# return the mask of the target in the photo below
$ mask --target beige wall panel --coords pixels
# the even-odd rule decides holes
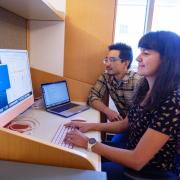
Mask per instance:
[[[63,21],[42,21],[30,20],[29,23],[29,43],[30,53],[29,51],[30,57],[30,66],[33,68],[41,70],[50,73],[60,76],[63,76],[64,58],[64,46],[65,22]]]
[[[40,84],[42,83],[51,82],[55,81],[66,80],[67,82],[69,93],[71,100],[71,101],[86,102],[91,89],[92,89],[92,85],[91,85],[84,83],[71,79],[59,76],[45,72],[32,68],[31,69],[31,74],[33,90],[34,96],[37,97],[42,96],[41,90],[40,88]]]
[[[113,26],[114,12],[115,4],[115,0],[75,0],[66,0],[66,9],[65,32],[65,43],[64,66],[64,76],[73,79],[94,85],[97,79],[100,75],[105,69],[105,66],[102,61],[106,56],[108,52],[108,47],[112,42]]]

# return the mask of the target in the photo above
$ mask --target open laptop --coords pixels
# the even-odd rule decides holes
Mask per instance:
[[[71,103],[68,91],[67,85],[65,80],[62,81],[52,82],[41,84],[41,88],[44,101],[45,105],[46,111],[49,112],[65,117],[69,117],[76,114],[81,112],[90,108],[89,106],[79,105],[80,104]]]

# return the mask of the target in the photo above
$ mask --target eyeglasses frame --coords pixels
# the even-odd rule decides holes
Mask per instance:
[[[104,60],[103,58],[103,63],[106,64],[108,64],[106,63],[108,62],[110,64],[111,64],[115,61],[117,60],[121,60],[122,61],[124,59],[113,58],[105,58]],[[111,61],[109,60],[111,59]],[[106,61],[105,63],[106,60],[107,62]]]

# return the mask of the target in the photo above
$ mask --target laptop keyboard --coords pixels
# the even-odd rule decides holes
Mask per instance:
[[[59,113],[69,109],[73,108],[77,106],[79,106],[79,105],[71,103],[68,104],[54,108],[51,109],[51,111],[59,112]]]

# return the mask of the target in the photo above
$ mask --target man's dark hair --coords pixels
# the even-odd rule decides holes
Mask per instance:
[[[128,45],[124,43],[116,43],[114,44],[113,44],[108,47],[110,52],[112,50],[116,50],[120,51],[120,53],[119,58],[124,60],[121,61],[123,62],[129,60],[129,64],[127,68],[128,70],[130,67],[133,59],[133,55],[131,46]]]
[[[178,89],[180,86],[180,36],[175,33],[168,31],[159,31],[155,32],[150,32],[144,35],[140,40],[138,46],[140,48],[151,49],[156,51],[160,53],[161,59],[161,64],[157,73],[157,76],[151,91],[145,103],[142,108],[143,111],[148,111],[155,110],[159,105],[164,97],[165,97],[171,92]],[[135,104],[140,105],[140,104],[146,96],[148,91],[149,91],[149,85],[146,79],[147,78],[143,78],[133,94],[132,99]]]

